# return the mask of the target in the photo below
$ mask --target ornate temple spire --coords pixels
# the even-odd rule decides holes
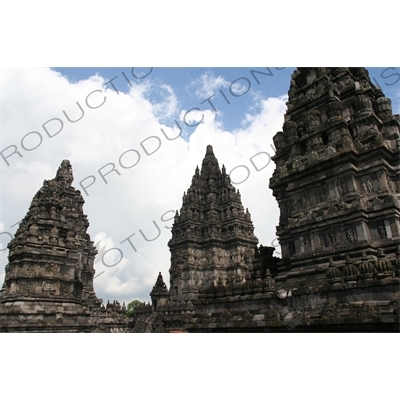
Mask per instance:
[[[42,187],[34,197],[28,212],[22,221],[14,237],[8,245],[9,251],[9,262],[6,268],[5,282],[0,295],[0,303],[33,304],[43,301],[66,304],[72,302],[89,308],[100,305],[101,301],[96,298],[93,287],[94,259],[97,252],[87,232],[89,224],[87,217],[83,212],[84,200],[80,192],[71,186],[73,179],[72,168],[69,160],[64,160],[58,170],[55,178],[51,180],[45,180]],[[64,308],[60,305],[59,311]]]
[[[232,185],[224,167],[220,170],[218,161],[214,154],[212,146],[208,145],[202,164],[201,172],[196,168],[190,187],[183,197],[183,204],[180,212],[176,215],[169,246],[171,250],[171,289],[173,296],[196,296],[198,288],[202,282],[207,284],[213,280],[217,281],[217,274],[224,277],[228,274],[239,274],[244,275],[250,266],[258,240],[254,235],[254,229],[249,213],[244,210],[239,192]]]
[[[385,254],[395,254],[395,239],[400,232],[398,183],[396,178],[400,140],[400,117],[392,113],[391,102],[372,82],[365,68],[330,67],[322,68],[297,68],[292,75],[286,112],[282,131],[277,133],[274,138],[276,153],[273,159],[276,164],[276,169],[270,181],[270,186],[278,202],[281,212],[277,231],[282,249],[282,260],[279,272],[283,278],[309,268],[326,268],[326,260],[334,256],[337,261],[343,263],[346,255],[356,259],[363,251],[370,255],[376,254],[380,247],[385,247]],[[393,209],[385,212],[386,204],[393,204]]]

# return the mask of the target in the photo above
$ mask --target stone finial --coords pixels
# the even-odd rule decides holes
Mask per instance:
[[[155,285],[155,287],[160,288],[166,288],[166,284],[164,282],[163,277],[160,271]]]
[[[72,168],[71,164],[69,160],[63,160],[57,172],[55,180],[60,183],[65,187],[70,187],[73,181],[73,175]]]
[[[346,255],[346,264],[344,268],[343,267],[343,272],[344,280],[350,282],[358,281],[357,280],[359,275],[359,271],[357,267],[352,262],[349,255]]]
[[[206,150],[206,154],[202,162],[201,175],[213,178],[215,173],[220,171],[218,163],[218,161],[215,156],[211,145],[208,145]]]
[[[341,274],[340,270],[336,267],[332,257],[329,260],[329,268],[326,273],[326,278],[327,276],[328,283],[333,284],[342,282],[341,281]]]
[[[373,108],[372,103],[370,97],[359,89],[360,90],[356,90],[356,95],[354,100],[354,104],[356,112],[356,114],[360,114],[366,112],[372,112]]]
[[[359,270],[361,278],[364,279],[369,279],[373,278],[375,266],[374,265],[368,258],[365,251],[363,251],[362,254],[361,262],[359,266]]]
[[[283,128],[284,137],[288,139],[295,138],[297,139],[298,138],[298,134],[297,132],[298,126],[296,122],[289,120],[284,123]]]
[[[393,267],[391,262],[386,256],[384,253],[382,248],[379,248],[378,251],[377,255],[378,259],[376,262],[376,269],[375,274],[378,279],[380,278],[384,278],[392,276],[392,271]]]
[[[377,99],[375,103],[376,107],[376,111],[379,117],[383,120],[392,116],[393,115],[392,111],[392,107],[391,100],[383,95],[384,94],[380,91],[381,92],[377,92],[382,95]]]
[[[264,292],[274,292],[275,290],[275,281],[273,278],[269,269],[266,270],[266,275],[264,281]]]

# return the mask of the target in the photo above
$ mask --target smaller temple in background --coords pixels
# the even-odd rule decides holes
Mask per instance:
[[[127,331],[127,322],[125,306],[115,302],[102,307],[102,300],[96,297],[93,286],[94,269],[93,264],[97,251],[87,232],[89,224],[87,216],[83,212],[84,199],[78,190],[72,187],[73,177],[72,168],[69,160],[63,160],[54,179],[44,181],[42,188],[34,196],[27,214],[20,224],[15,236],[8,245],[9,253],[9,262],[5,269],[5,280],[0,292],[0,332],[60,332]]]

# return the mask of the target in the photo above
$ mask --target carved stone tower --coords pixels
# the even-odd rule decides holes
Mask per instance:
[[[100,307],[101,301],[97,299],[93,289],[94,259],[97,252],[89,236],[86,232],[89,225],[87,217],[83,212],[84,201],[80,193],[71,186],[73,180],[72,169],[69,161],[64,160],[58,170],[55,178],[49,181],[45,180],[43,186],[33,198],[29,211],[20,224],[14,238],[9,244],[9,262],[5,269],[6,273],[3,287],[0,293],[0,326],[3,331],[17,330],[24,331],[88,331],[92,330],[89,320],[90,310]]]
[[[190,188],[183,196],[183,203],[180,213],[176,212],[175,220],[172,230],[172,238],[169,243],[171,254],[170,283],[170,293],[172,298],[179,299],[197,298],[200,285],[211,285],[220,281],[226,281],[235,277],[243,281],[249,271],[255,252],[258,240],[253,234],[254,229],[249,212],[242,207],[240,192],[232,186],[224,166],[220,169],[212,147],[208,145],[202,164],[201,172],[197,166]]]
[[[392,114],[391,101],[385,97],[380,88],[373,85],[365,68],[299,68],[293,73],[289,94],[283,132],[278,132],[274,138],[276,154],[273,158],[277,167],[269,183],[280,208],[280,219],[277,231],[282,248],[282,261],[278,270],[277,282],[286,282],[289,288],[291,282],[321,282],[338,274],[339,281],[346,280],[346,274],[356,282],[359,274],[351,264],[361,267],[366,260],[373,261],[377,267],[380,258],[395,259],[396,245],[400,239],[399,150],[400,117]],[[375,276],[380,274],[375,267]]]

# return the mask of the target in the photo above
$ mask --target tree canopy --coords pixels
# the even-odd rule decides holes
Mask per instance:
[[[134,309],[138,306],[142,304],[142,302],[136,299],[127,304],[127,309],[126,314],[129,318],[130,317],[133,315]]]

